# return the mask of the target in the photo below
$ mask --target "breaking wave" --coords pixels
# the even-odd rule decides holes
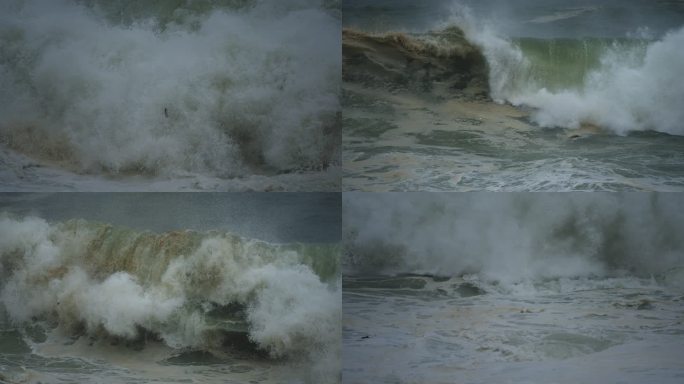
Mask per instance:
[[[334,361],[338,352],[341,315],[338,249],[337,245],[273,244],[221,232],[176,231],[163,233],[139,232],[131,229],[81,220],[73,220],[52,224],[35,217],[17,218],[3,214],[0,219],[0,300],[12,322],[20,324],[41,322],[55,326],[69,334],[135,340],[152,337],[174,348],[192,348],[206,350],[223,350],[246,344],[275,358],[301,359],[306,357]]]
[[[0,5],[0,139],[3,144],[32,158],[81,173],[136,174],[175,176],[193,172],[218,177],[232,177],[252,173],[320,170],[339,163],[339,105],[338,96],[340,65],[339,40],[340,18],[333,1],[315,0],[288,2],[235,0],[186,2],[149,1],[141,2],[10,0]]]
[[[679,70],[684,64],[684,29],[673,30],[658,39],[653,39],[646,30],[640,30],[623,38],[514,39],[500,36],[494,27],[485,21],[475,19],[465,7],[455,7],[453,17],[447,25],[455,24],[462,28],[470,40],[481,48],[487,60],[489,72],[491,97],[498,102],[507,101],[515,105],[524,105],[534,108],[532,119],[543,127],[556,127],[577,128],[586,124],[599,126],[619,134],[626,134],[631,131],[653,130],[676,135],[684,135],[684,113],[680,107],[684,102],[684,89],[678,80]]]

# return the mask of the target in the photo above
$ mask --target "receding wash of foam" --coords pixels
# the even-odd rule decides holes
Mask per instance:
[[[0,139],[5,146],[42,164],[75,172],[99,175],[141,175],[171,178],[197,174],[220,178],[291,172],[318,172],[339,164],[339,108],[338,95],[340,64],[339,43],[339,16],[334,4],[321,0],[289,2],[235,0],[179,2],[157,1],[54,1],[10,0],[0,5]]]
[[[0,301],[12,324],[56,329],[77,336],[85,334],[93,338],[132,340],[156,339],[173,348],[210,351],[235,348],[241,340],[272,357],[298,360],[334,354],[338,344],[339,312],[338,247],[333,245],[273,244],[221,232],[178,231],[163,233],[140,232],[125,228],[80,220],[52,223],[33,217],[20,218],[3,215],[0,219]]]

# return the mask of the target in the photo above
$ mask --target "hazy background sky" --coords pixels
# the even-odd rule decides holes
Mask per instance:
[[[31,215],[41,217],[49,221],[60,221],[77,218],[122,225],[142,230],[164,231],[182,229],[206,230],[219,229],[238,233],[244,236],[275,242],[337,242],[341,233],[341,202],[338,194],[334,193],[118,193],[56,193],[52,194],[32,193],[0,193],[0,211],[6,211],[21,215]]]

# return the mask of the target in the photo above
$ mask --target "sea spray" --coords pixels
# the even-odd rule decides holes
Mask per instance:
[[[299,1],[285,5],[271,1],[198,2],[193,6],[175,8],[164,2],[113,5],[106,2],[45,1],[8,1],[0,7],[0,139],[8,147],[37,160],[81,173],[161,175],[167,177],[197,174],[226,178],[256,173],[320,170],[339,163],[338,91],[340,66],[339,39],[339,15],[324,1]]]
[[[604,277],[630,275],[639,277],[664,276],[684,264],[684,242],[678,234],[684,224],[683,201],[675,196],[640,195],[574,194],[565,196],[517,194],[495,195],[457,195],[422,194],[391,197],[350,194],[344,197],[345,268],[352,273],[414,273],[453,276],[475,274],[486,280],[494,280],[511,284],[529,279],[534,280],[599,276]]]

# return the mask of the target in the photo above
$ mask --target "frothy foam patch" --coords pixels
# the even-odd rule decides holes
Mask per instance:
[[[303,1],[283,7],[261,1],[240,9],[219,8],[188,18],[174,10],[175,17],[160,28],[158,20],[141,17],[126,23],[113,23],[96,7],[88,8],[71,1],[61,0],[52,2],[12,1],[3,4],[0,19],[0,90],[0,136],[8,146],[39,159],[56,163],[80,172],[135,173],[177,175],[189,172],[228,177],[264,170],[320,170],[338,162],[335,146],[339,142],[338,95],[340,66],[339,37],[340,20],[319,1]]]
[[[223,233],[172,232],[156,234],[83,221],[50,224],[39,218],[14,218],[4,215],[0,219],[0,275],[2,279],[0,299],[12,321],[22,323],[43,319],[54,321],[65,331],[134,340],[151,333],[173,348],[189,347],[205,349],[224,348],[225,339],[244,328],[254,345],[277,358],[310,358],[315,361],[335,359],[339,344],[340,318],[340,285],[337,266],[337,247],[322,245],[276,245]]]
[[[507,194],[445,195],[373,196],[350,194],[344,197],[344,215],[346,247],[345,268],[354,273],[413,273],[455,276],[475,273],[485,279],[511,284],[526,280],[601,276],[641,276],[660,275],[684,265],[684,243],[678,235],[684,224],[682,201],[675,196],[635,195],[612,195],[595,193],[590,196],[578,194],[558,196],[553,195]]]

